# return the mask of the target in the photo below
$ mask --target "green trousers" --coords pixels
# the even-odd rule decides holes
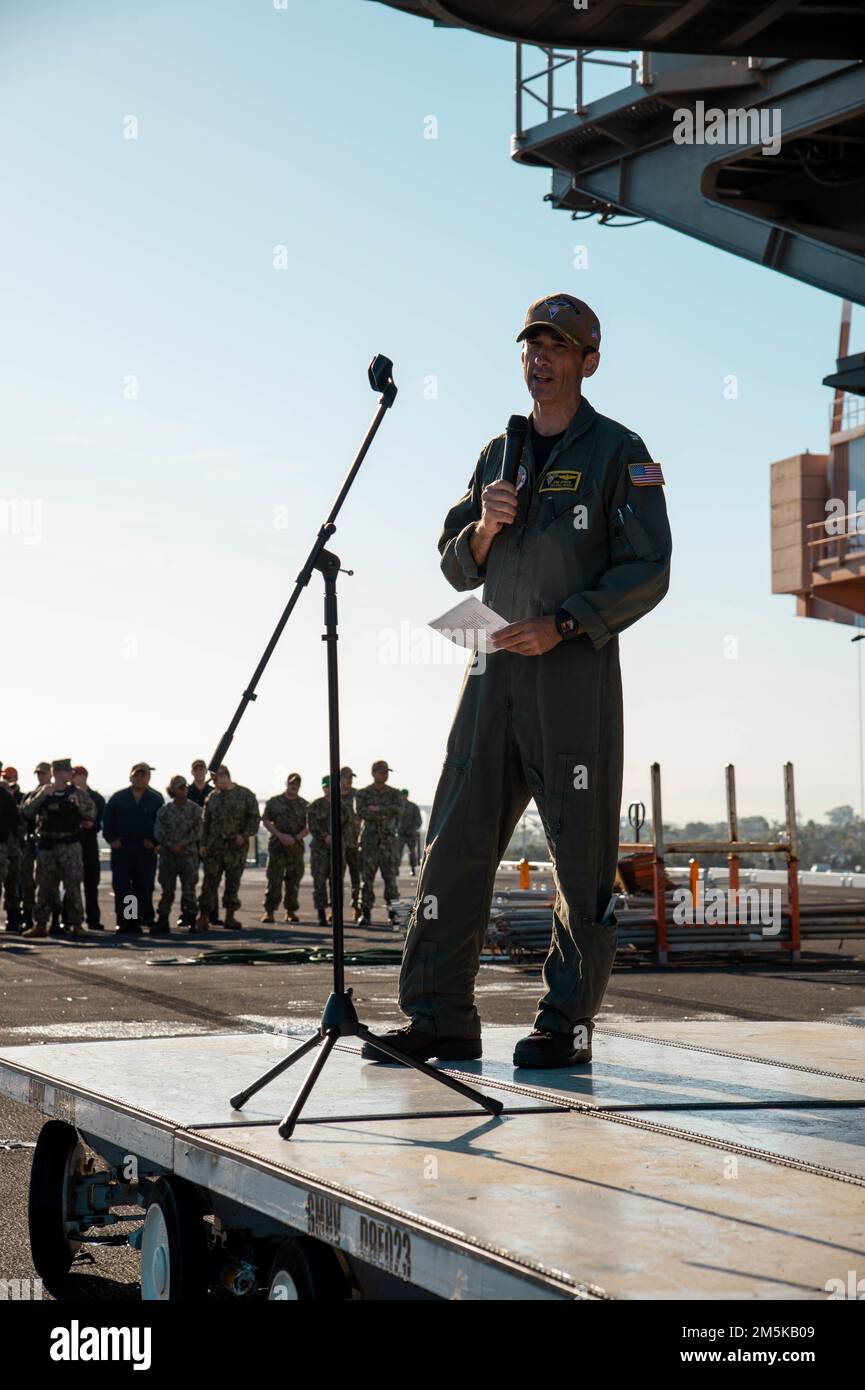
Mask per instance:
[[[556,898],[551,920],[551,944],[543,971],[544,990],[534,1026],[566,1031],[594,1017],[601,1004],[616,952],[616,925],[602,923],[616,872],[622,775],[622,704],[617,642],[612,640],[599,650],[579,638],[534,659],[505,651],[489,655],[483,674],[467,672],[431,814],[413,911],[410,917],[400,981],[399,1005],[416,1027],[443,1036],[478,1038],[480,1021],[474,998],[474,983],[489,921],[496,871],[528,802],[533,798],[542,819],[554,868]]]

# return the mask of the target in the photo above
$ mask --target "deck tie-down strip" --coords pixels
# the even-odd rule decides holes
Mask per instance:
[[[671,1040],[654,1037],[635,1032],[604,1027],[595,1029],[594,1036],[611,1036],[641,1042],[648,1042],[661,1047],[668,1047],[697,1052],[730,1059],[746,1061],[779,1068],[793,1070],[828,1078],[849,1081],[865,1087],[865,1077],[849,1073],[834,1071],[795,1062],[763,1057],[690,1043],[680,1040]]]
[[[865,1187],[865,1176],[731,1140],[721,1139],[650,1120],[619,1110],[606,1109],[563,1092],[553,1092],[553,1097],[572,1112],[613,1123],[617,1123],[709,1147],[857,1186]],[[456,1078],[476,1086],[482,1085],[539,1100],[551,1100],[551,1094],[539,1088],[462,1071],[450,1065],[443,1067]],[[337,1044],[338,1050],[359,1053],[359,1049],[342,1042]],[[687,1109],[712,1109],[712,1103],[701,1105],[695,1103]],[[783,1102],[764,1107],[779,1110],[785,1109]],[[655,1112],[665,1107],[659,1105],[645,1106]],[[818,1104],[815,1108],[827,1108],[826,1104]],[[761,1063],[761,1058],[746,1058]],[[513,1111],[511,1117],[519,1115],[520,1111]]]

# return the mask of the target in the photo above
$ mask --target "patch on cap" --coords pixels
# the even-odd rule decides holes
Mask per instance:
[[[592,309],[583,301],[565,293],[546,296],[534,302],[527,311],[524,326],[517,338],[518,342],[526,338],[532,329],[551,328],[575,347],[598,349],[601,336],[599,319]]]

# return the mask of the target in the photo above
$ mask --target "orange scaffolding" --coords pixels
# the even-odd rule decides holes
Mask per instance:
[[[734,765],[730,764],[725,769],[728,839],[723,841],[691,840],[666,841],[663,827],[660,764],[654,763],[651,768],[652,834],[651,850],[645,843],[620,843],[619,852],[651,852],[657,960],[660,965],[668,963],[670,935],[681,929],[669,920],[666,896],[667,877],[664,860],[668,854],[727,854],[730,874],[729,885],[737,900],[740,886],[739,859],[740,854],[781,854],[786,858],[790,937],[777,943],[778,949],[789,952],[791,960],[800,960],[800,910],[798,873],[799,861],[798,855],[793,764],[787,761],[783,769],[785,804],[786,838],[776,841],[744,841],[739,839]]]

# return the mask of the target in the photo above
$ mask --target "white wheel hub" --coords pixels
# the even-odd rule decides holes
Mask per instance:
[[[168,1301],[170,1293],[170,1256],[168,1232],[162,1209],[156,1202],[148,1208],[143,1227],[141,1249],[141,1297],[143,1301]]]
[[[65,1234],[76,1219],[72,1215],[76,1180],[81,1175],[92,1170],[92,1162],[86,1154],[83,1144],[79,1142],[69,1151],[64,1170],[62,1196],[62,1217]],[[81,1242],[66,1233],[66,1241],[72,1254],[76,1255],[81,1249]]]
[[[300,1301],[296,1283],[290,1274],[285,1269],[276,1271],[272,1279],[268,1296],[269,1300],[290,1301]]]

